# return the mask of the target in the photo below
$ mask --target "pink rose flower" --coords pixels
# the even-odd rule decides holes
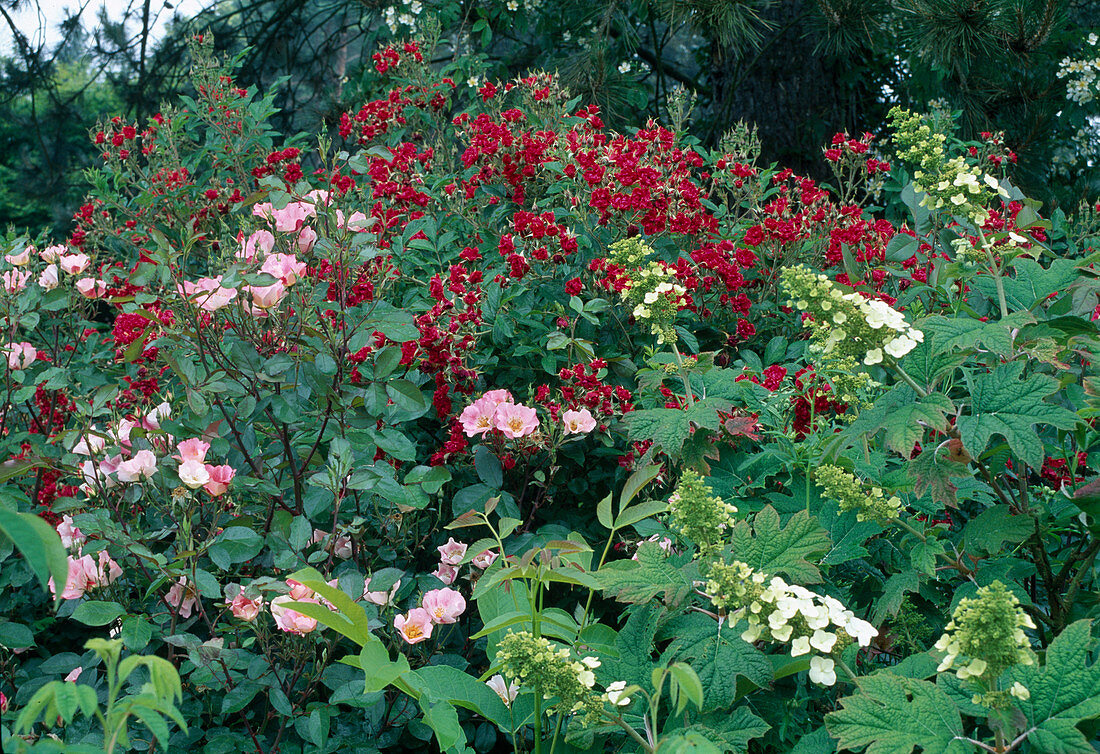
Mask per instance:
[[[257,314],[257,308],[262,313],[266,314],[266,310],[276,306],[284,299],[287,293],[285,284],[280,280],[268,286],[248,286],[248,291],[251,295],[254,307],[253,315]]]
[[[277,626],[284,632],[302,635],[309,633],[317,628],[317,620],[283,605],[290,602],[312,602],[316,604],[316,600],[308,599],[297,599],[290,595],[283,595],[275,598],[271,602],[270,609]]]
[[[415,644],[431,637],[433,626],[429,613],[422,608],[413,608],[407,616],[397,615],[394,620],[394,626],[408,644]]]
[[[9,263],[15,266],[24,266],[29,262],[31,250],[31,247],[26,247],[23,251],[17,254],[11,254],[5,255],[5,260]]]
[[[83,272],[90,265],[90,259],[86,254],[80,253],[62,255],[58,259],[61,269],[68,274],[74,275]]]
[[[494,551],[487,549],[478,554],[473,558],[472,563],[475,567],[482,569],[487,569],[497,558],[499,554]]]
[[[504,404],[510,404],[514,403],[514,398],[508,390],[504,389],[494,389],[487,392],[481,397],[490,403],[495,407]]]
[[[79,528],[73,526],[73,521],[72,517],[66,514],[56,528],[58,534],[64,546],[70,549],[74,547],[79,547],[86,541],[86,537]]]
[[[222,276],[218,276],[214,278],[201,278],[195,282],[185,281],[177,287],[180,295],[197,304],[199,308],[205,311],[212,312],[224,307],[237,297],[237,290],[221,286]]]
[[[39,286],[46,290],[53,290],[59,285],[59,279],[58,268],[56,264],[50,264],[43,270],[38,279]]]
[[[166,597],[166,601],[172,611],[178,613],[179,617],[185,619],[191,616],[198,601],[198,594],[186,577],[181,577],[170,589]]]
[[[24,290],[31,275],[31,271],[22,272],[18,270],[10,270],[2,274],[3,286],[7,292],[12,293]]]
[[[259,230],[249,235],[247,239],[243,239],[243,233],[238,239],[242,244],[242,248],[237,253],[237,257],[249,262],[254,262],[262,254],[270,253],[275,244],[275,237],[269,230]]]
[[[368,230],[370,226],[374,223],[374,219],[369,217],[361,211],[356,211],[346,218],[341,210],[337,210],[336,215],[337,227],[357,232]]]
[[[119,464],[117,471],[118,480],[124,482],[135,482],[153,477],[157,469],[157,457],[151,450],[140,450],[130,459]]]
[[[293,232],[298,230],[308,218],[316,214],[315,206],[306,202],[292,202],[282,209],[270,209],[270,218],[273,222],[276,232]]]
[[[469,438],[484,433],[493,428],[493,417],[496,407],[487,403],[483,397],[463,409],[459,417],[464,432]]]
[[[314,591],[300,582],[293,579],[289,579],[285,582],[289,588],[289,595],[292,600],[299,601],[316,601]]]
[[[457,578],[458,572],[458,568],[444,563],[440,563],[436,570],[431,574],[440,580],[444,584],[449,586],[453,584]]]
[[[76,282],[75,286],[78,292],[86,298],[92,299],[101,297],[105,295],[107,286],[105,281],[97,279],[85,278]]]
[[[62,256],[67,254],[69,250],[66,245],[53,245],[42,249],[39,253],[40,258],[49,264],[57,263]]]
[[[323,189],[314,189],[307,193],[305,197],[308,202],[315,205],[328,206],[331,202],[331,192]]]
[[[197,461],[201,463],[205,462],[206,453],[209,451],[209,443],[205,442],[198,438],[192,438],[181,442],[177,445],[178,455],[174,457],[181,462],[190,461]]]
[[[216,497],[225,493],[235,475],[235,469],[227,465],[214,466],[206,463],[205,467],[211,480],[202,487],[211,495]]]
[[[452,538],[449,538],[446,544],[438,547],[437,549],[440,554],[440,559],[442,564],[452,566],[458,566],[462,561],[466,553],[468,545],[456,541]]]
[[[8,365],[11,370],[18,370],[25,369],[37,360],[37,351],[34,346],[27,342],[13,343],[8,343],[2,350],[6,354]]]
[[[165,401],[160,404],[153,409],[144,417],[143,426],[147,429],[156,430],[160,430],[160,422],[171,417],[171,407],[169,403]]]
[[[466,602],[458,591],[446,587],[441,589],[431,590],[425,593],[422,602],[423,609],[427,611],[432,622],[436,624],[446,624],[455,623],[466,609]]]
[[[285,286],[294,285],[305,272],[307,268],[306,263],[299,261],[294,255],[277,253],[267,256],[259,270],[279,279]]]
[[[499,430],[509,439],[517,439],[531,434],[537,431],[539,424],[536,410],[519,404],[502,403],[496,408],[493,419],[494,427]]]
[[[106,445],[106,439],[98,434],[91,434],[83,436],[72,448],[73,453],[81,455],[94,455],[101,451]],[[95,433],[98,429],[94,424],[90,429]]]
[[[585,434],[592,431],[596,426],[596,422],[588,408],[583,408],[578,411],[568,410],[563,412],[562,417],[565,434]]]
[[[106,550],[98,552],[98,564],[93,564],[92,569],[85,568],[90,573],[94,573],[94,581],[93,586],[103,586],[111,584],[119,578],[123,572],[118,563],[111,558]],[[91,556],[84,556],[90,559]]]
[[[385,606],[391,602],[398,590],[401,584],[400,579],[395,582],[389,591],[371,591],[370,586],[370,580],[368,579],[364,587],[363,600],[370,602],[379,606]]]
[[[318,238],[317,234],[310,226],[305,226],[299,232],[297,238],[297,245],[300,252],[304,254],[309,253],[312,249]]]
[[[252,599],[246,596],[243,589],[235,598],[226,600],[226,604],[228,604],[234,617],[249,622],[254,621],[260,612],[262,608],[264,601],[262,597]]]
[[[61,599],[76,599],[82,596],[89,585],[89,580],[85,568],[88,564],[94,568],[94,562],[89,555],[82,558],[75,558],[69,554],[67,559],[68,571],[65,585],[61,594]],[[52,576],[48,583],[51,594],[56,595],[56,588]]]
[[[179,465],[177,473],[182,483],[191,489],[197,489],[203,487],[211,481],[210,476],[206,466],[203,462],[194,460],[185,460]]]

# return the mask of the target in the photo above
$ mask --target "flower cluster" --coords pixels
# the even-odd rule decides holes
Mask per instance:
[[[1034,623],[1022,608],[1017,598],[998,580],[978,589],[976,597],[962,599],[952,614],[952,619],[945,627],[945,632],[935,644],[935,649],[946,654],[937,669],[939,672],[954,669],[958,679],[982,682],[989,693],[975,695],[974,703],[997,707],[1006,704],[1005,693],[996,688],[997,681],[1008,668],[1018,664],[1029,665],[1034,662],[1029,641],[1024,631],[1025,627],[1035,629]],[[1020,699],[1028,699],[1029,691],[1017,682],[1007,693]]]
[[[913,173],[917,188],[926,193],[923,204],[935,208],[950,207],[953,213],[965,216],[978,225],[984,224],[989,214],[987,206],[994,195],[1009,196],[994,177],[969,164],[961,155],[948,160],[944,146],[946,135],[932,131],[930,126],[922,122],[921,116],[896,106],[888,115],[902,159],[916,164],[919,168]]]
[[[1067,79],[1067,98],[1081,105],[1087,104],[1097,97],[1100,92],[1100,53],[1091,58],[1074,59],[1068,56],[1061,61],[1057,75],[1058,79]],[[1088,45],[1095,50],[1100,38],[1096,33],[1090,33],[1087,39]]]
[[[235,469],[227,465],[214,465],[206,463],[205,457],[210,445],[196,437],[179,443],[177,447],[178,454],[175,458],[179,461],[177,472],[181,482],[190,489],[197,489],[201,487],[212,496],[216,497],[224,494],[236,473]]]
[[[544,637],[537,637],[526,631],[516,633],[510,632],[501,640],[496,654],[505,675],[525,686],[541,690],[544,699],[558,698],[553,707],[563,716],[584,710],[584,724],[591,725],[599,720],[603,707],[603,697],[594,690],[595,680],[594,670],[601,665],[596,657],[585,657],[579,661],[571,659],[569,649],[557,647]]]
[[[110,556],[106,550],[101,550],[94,556],[90,554],[82,554],[82,548],[87,539],[80,529],[75,527],[71,516],[65,515],[56,528],[64,546],[75,553],[67,556],[68,571],[65,585],[60,595],[62,599],[76,599],[82,597],[89,590],[111,584],[122,575],[122,569]],[[57,589],[51,576],[48,585],[51,592],[56,595]]]
[[[823,489],[827,497],[837,502],[842,512],[855,510],[859,521],[872,520],[884,525],[899,516],[901,501],[896,495],[887,498],[880,487],[863,485],[854,475],[834,465],[825,464],[817,468],[814,475],[816,483]]]
[[[728,564],[716,563],[710,571],[706,592],[715,606],[727,611],[731,627],[743,619],[749,623],[741,638],[748,642],[755,642],[762,639],[790,644],[792,657],[817,652],[811,659],[810,680],[826,686],[836,682],[835,663],[828,655],[837,654],[854,641],[865,648],[878,633],[873,625],[857,617],[834,597],[820,595],[797,585],[790,585],[778,576],[770,577],[739,561]]]
[[[721,549],[726,531],[735,521],[733,514],[737,513],[737,508],[714,494],[712,489],[696,471],[688,469],[684,473],[676,489],[668,500],[671,513],[670,527],[686,540],[696,545],[701,556]]]
[[[626,277],[621,286],[620,297],[631,306],[631,314],[636,320],[648,322],[651,333],[656,335],[658,343],[674,343],[677,337],[672,324],[678,311],[684,307],[686,288],[676,281],[675,269],[664,263],[657,261],[642,262],[654,253],[653,249],[637,237],[618,241],[610,246],[612,263],[626,268]]]
[[[868,298],[857,292],[845,293],[825,275],[815,273],[803,264],[784,268],[781,274],[783,286],[790,298],[788,305],[811,314],[813,319],[804,321],[805,326],[812,328],[814,345],[823,355],[835,358],[857,357],[866,365],[882,363],[884,353],[898,360],[923,341],[923,333],[909,325],[902,314],[881,300]]]
[[[459,420],[467,436],[472,437],[492,431],[498,431],[509,439],[518,439],[535,433],[540,428],[536,409],[515,403],[510,391],[499,389],[489,391],[461,412]]]

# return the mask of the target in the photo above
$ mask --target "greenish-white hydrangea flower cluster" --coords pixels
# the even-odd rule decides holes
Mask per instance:
[[[895,140],[898,145],[900,158],[917,166],[913,178],[918,189],[927,195],[921,201],[926,206],[937,208],[949,207],[954,213],[964,215],[979,226],[988,220],[988,202],[996,195],[1009,196],[995,178],[970,165],[963,157],[947,158],[944,146],[946,139],[944,134],[935,132],[922,119],[920,115],[899,107],[895,107],[887,114],[895,133]]]
[[[543,637],[537,637],[526,631],[508,633],[501,641],[496,655],[506,677],[517,679],[523,686],[541,689],[544,699],[558,699],[553,706],[560,714],[584,713],[584,724],[595,724],[600,719],[605,699],[616,705],[623,704],[625,684],[609,686],[607,693],[601,694],[595,690],[595,670],[601,664],[598,658],[590,656],[577,660],[573,660],[568,649],[556,645]]]
[[[670,528],[675,531],[684,539],[695,544],[701,557],[723,547],[726,531],[735,521],[736,507],[714,494],[713,490],[696,471],[688,469],[684,473],[676,489],[668,500],[671,513]]]
[[[637,321],[648,323],[651,333],[657,336],[658,344],[675,342],[677,337],[673,323],[687,289],[678,283],[672,270],[666,265],[657,261],[644,261],[656,252],[639,238],[622,239],[611,245],[609,257],[613,263],[626,268],[628,278],[620,296],[631,308],[631,313]]]
[[[764,640],[790,644],[790,655],[796,657],[812,653],[809,676],[813,682],[829,686],[836,682],[836,663],[829,655],[838,654],[853,641],[866,648],[878,633],[873,625],[857,617],[835,598],[818,594],[801,586],[788,584],[778,576],[770,577],[740,561],[735,561],[729,564],[717,563],[710,569],[706,592],[715,606],[728,611],[729,625],[734,625],[744,618],[749,624],[741,638],[749,643]]]
[[[848,357],[857,358],[867,365],[882,363],[885,354],[899,360],[923,340],[923,333],[909,325],[902,314],[881,300],[869,299],[857,292],[845,292],[825,275],[814,272],[804,264],[784,268],[781,273],[781,282],[790,299],[788,304],[812,315],[814,322],[806,322],[805,326],[813,328],[813,345],[824,356],[837,359]]]
[[[983,681],[990,691],[974,696],[973,703],[1002,708],[1006,702],[1005,695],[1010,694],[1020,699],[1028,699],[1031,693],[1022,684],[1016,683],[1007,692],[994,688],[997,681],[1006,670],[1018,664],[1031,665],[1034,660],[1025,628],[1035,629],[1035,624],[1022,608],[1018,600],[1001,581],[994,581],[990,585],[978,588],[976,597],[962,599],[954,611],[951,620],[945,627],[945,632],[935,644],[935,649],[945,654],[937,670],[941,672],[954,669],[959,680]]]
[[[818,467],[814,474],[816,483],[822,488],[826,496],[836,501],[842,512],[855,510],[859,521],[872,520],[884,525],[899,517],[901,502],[897,496],[886,497],[882,489],[876,486],[863,484],[852,474],[837,466],[828,464]]]

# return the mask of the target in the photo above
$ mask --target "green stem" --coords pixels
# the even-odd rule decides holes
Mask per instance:
[[[1002,319],[1007,318],[1009,313],[1007,305],[1006,296],[1001,273],[1002,272],[995,259],[990,245],[979,227],[977,230],[985,254],[990,267],[990,271],[994,278],[995,283],[998,296],[998,302]]]
[[[684,369],[683,360],[682,356],[676,344],[672,342],[672,349],[677,361],[678,373],[683,383],[686,394],[685,396],[687,408],[694,406],[694,398],[689,378]]]

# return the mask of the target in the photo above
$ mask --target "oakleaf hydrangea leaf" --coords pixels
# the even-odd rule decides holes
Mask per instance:
[[[697,402],[690,407],[683,409],[658,408],[634,411],[625,418],[629,431],[629,437],[631,441],[651,440],[656,447],[671,455],[679,454],[685,442],[691,435],[695,427],[718,430],[720,423],[718,411],[728,411],[731,405],[729,401],[715,398],[709,398]]]
[[[1029,690],[1030,698],[1016,703],[1027,718],[1029,727],[1033,726],[1037,729],[1027,738],[1033,750],[1051,754],[1094,754],[1095,750],[1077,726],[1080,721],[1100,717],[1100,662],[1089,662],[1089,654],[1093,644],[1090,621],[1080,620],[1067,627],[1048,647],[1044,665],[1016,666],[1007,672],[1007,686],[1017,681]]]
[[[821,555],[829,551],[832,544],[827,534],[815,518],[805,511],[799,511],[792,516],[785,527],[781,526],[779,516],[774,508],[768,504],[756,515],[751,526],[743,520],[733,527],[731,549],[738,559],[754,569],[773,575],[782,573],[797,583],[806,584],[820,582],[820,571],[808,558]]]
[[[663,592],[665,604],[674,605],[681,603],[693,590],[693,582],[698,576],[698,567],[686,556],[666,555],[658,544],[644,541],[638,549],[636,560],[619,560],[604,565],[595,575],[603,590],[622,602],[647,603]]]
[[[1026,363],[1020,360],[999,366],[990,374],[970,373],[967,379],[971,395],[971,414],[959,418],[958,425],[963,442],[973,456],[978,456],[985,448],[992,436],[999,435],[1004,437],[1012,451],[1028,464],[1037,468],[1042,464],[1044,456],[1043,444],[1034,428],[1038,424],[1046,424],[1062,429],[1073,429],[1079,421],[1077,415],[1062,407],[1046,402],[1044,398],[1058,390],[1058,381],[1049,375],[1035,374],[1021,380]]]
[[[956,738],[964,735],[961,716],[957,708],[943,690],[926,681],[902,678],[891,673],[880,673],[861,679],[861,693],[841,700],[842,709],[827,714],[825,718],[828,732],[839,741],[839,750],[865,751],[869,754],[909,754],[918,748],[922,754],[970,754],[972,746]]]

